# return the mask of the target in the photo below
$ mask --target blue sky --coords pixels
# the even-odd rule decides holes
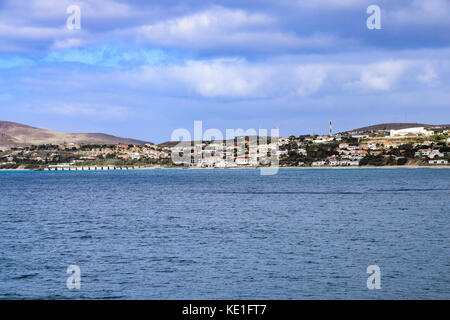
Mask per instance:
[[[65,132],[102,132],[160,142],[169,140],[172,131],[178,128],[193,130],[193,120],[202,120],[204,129],[249,128],[279,128],[281,135],[328,132],[328,120],[332,120],[336,131],[384,122],[449,123],[450,84],[450,0],[310,0],[146,1],[94,0],[90,1],[52,0],[0,0],[0,120],[8,120]],[[381,7],[381,30],[370,30],[366,28],[367,8],[371,3]],[[74,4],[81,7],[81,30],[66,29],[67,7]]]

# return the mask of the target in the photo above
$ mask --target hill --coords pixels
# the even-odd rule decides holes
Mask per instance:
[[[134,139],[118,137],[102,133],[66,133],[48,130],[17,123],[5,121],[0,121],[0,148],[31,145],[50,144],[75,143],[76,144],[115,144],[120,143],[141,145],[151,143],[150,142]]]
[[[450,128],[450,124],[442,125],[421,124],[419,123],[383,123],[385,124],[380,124],[368,126],[351,130],[345,132],[359,132],[357,133],[367,132],[382,131],[397,130],[416,127],[435,128],[441,127],[444,128]]]

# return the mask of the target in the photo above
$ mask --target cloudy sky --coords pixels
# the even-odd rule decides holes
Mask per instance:
[[[0,4],[0,120],[8,120],[65,132],[102,132],[160,142],[169,140],[173,130],[179,128],[193,129],[193,120],[202,120],[204,129],[211,128],[279,128],[281,135],[328,132],[328,120],[332,120],[336,131],[384,122],[450,123],[450,0],[233,0],[219,1],[197,0],[174,1],[102,0],[2,0]],[[368,30],[366,9],[373,3],[381,8],[381,30]],[[66,27],[67,9],[71,4],[81,7],[81,29],[70,30]]]

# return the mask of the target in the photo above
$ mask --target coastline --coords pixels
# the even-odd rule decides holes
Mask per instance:
[[[143,168],[105,170],[105,169],[88,170],[84,169],[70,170],[39,170],[18,168],[16,169],[0,169],[0,172],[81,172],[85,172],[92,171],[96,172],[111,171],[127,171],[150,170],[244,170],[257,170],[265,167],[249,167],[227,168],[185,168],[169,167],[165,168],[161,167],[141,167]],[[306,170],[311,169],[315,170],[332,169],[378,169],[422,169],[426,168],[435,169],[450,169],[450,165],[425,165],[421,166],[415,165],[410,165],[394,166],[331,166],[309,167],[300,166],[294,167],[279,167],[280,170],[287,169],[301,169]]]

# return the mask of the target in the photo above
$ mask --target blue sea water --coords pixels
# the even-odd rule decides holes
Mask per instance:
[[[76,172],[0,172],[0,299],[331,299],[450,299],[450,169],[281,169],[276,176],[261,176],[258,170],[156,170]],[[68,265],[78,265],[81,270],[81,290],[69,290],[66,286]],[[366,285],[368,265],[378,265],[381,270],[381,290],[369,290]]]

